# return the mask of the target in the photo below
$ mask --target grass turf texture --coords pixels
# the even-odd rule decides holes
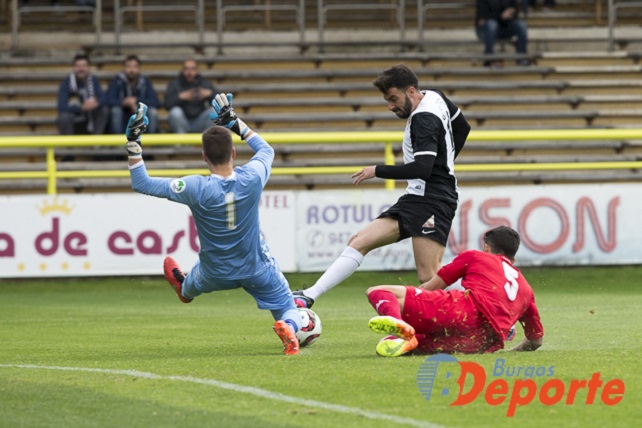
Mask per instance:
[[[358,273],[318,301],[314,308],[324,323],[321,339],[297,357],[282,356],[280,342],[271,329],[272,321],[270,314],[256,309],[253,300],[241,290],[204,295],[189,305],[181,304],[163,279],[121,279],[2,281],[0,294],[0,363],[142,371],[163,376],[188,376],[260,388],[281,394],[425,421],[451,427],[529,427],[552,426],[579,427],[632,427],[642,421],[640,361],[642,329],[640,267],[612,267],[608,268],[565,268],[524,270],[535,290],[546,333],[543,347],[536,352],[457,356],[460,360],[479,362],[490,374],[497,358],[505,358],[507,366],[554,366],[555,374],[567,384],[572,379],[587,379],[596,371],[605,379],[622,378],[627,388],[623,401],[612,407],[602,404],[598,396],[594,405],[585,405],[586,391],[578,393],[575,406],[533,404],[518,408],[514,418],[506,418],[507,402],[492,408],[480,397],[467,407],[450,407],[454,396],[422,399],[414,380],[425,356],[384,359],[373,354],[379,336],[367,330],[367,321],[374,313],[363,293],[372,284],[413,284],[415,273]],[[263,398],[214,386],[166,379],[146,379],[131,375],[0,367],[0,427],[336,427],[380,427],[403,424]],[[302,274],[288,276],[293,287],[312,283],[316,275]],[[549,378],[536,378],[538,386]],[[522,339],[520,327],[515,343]]]

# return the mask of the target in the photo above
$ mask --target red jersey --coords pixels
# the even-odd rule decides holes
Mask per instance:
[[[511,328],[518,320],[522,324],[526,337],[530,340],[535,340],[543,336],[543,328],[535,302],[534,295],[531,287],[518,269],[513,266],[507,257],[474,250],[469,250],[461,253],[449,264],[442,267],[437,273],[448,286],[462,277],[462,286],[470,292],[477,308],[485,316],[492,327],[504,340]]]

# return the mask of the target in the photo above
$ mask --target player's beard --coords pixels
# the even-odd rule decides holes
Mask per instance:
[[[393,112],[401,119],[406,119],[410,117],[412,107],[412,103],[409,97],[407,95],[405,101],[403,108],[399,108],[395,111]]]

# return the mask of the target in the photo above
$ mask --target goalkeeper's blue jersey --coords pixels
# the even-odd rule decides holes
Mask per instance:
[[[263,272],[274,262],[261,235],[259,221],[259,203],[263,189],[269,177],[275,152],[264,139],[256,133],[247,140],[248,144],[256,153],[248,163],[235,169],[232,175],[225,177],[214,174],[208,176],[192,175],[178,179],[149,177],[142,161],[130,168],[133,189],[140,193],[161,197],[189,206],[193,215],[200,242],[200,250],[199,255],[202,271],[207,277],[234,279],[248,278]]]

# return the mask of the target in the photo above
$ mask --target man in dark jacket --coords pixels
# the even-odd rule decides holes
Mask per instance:
[[[165,105],[169,113],[169,122],[172,133],[202,133],[211,126],[210,115],[211,102],[217,92],[216,88],[199,74],[197,62],[192,59],[188,59],[183,64],[182,70],[178,77],[167,85],[165,97]]]
[[[518,18],[517,0],[477,0],[475,28],[477,36],[485,45],[485,54],[493,54],[494,50],[494,46],[497,39],[510,39],[517,36],[516,49],[517,54],[525,54],[527,51],[527,27],[526,22]],[[524,58],[518,61],[518,65],[528,65],[528,60]],[[500,63],[494,62],[486,62],[485,65],[500,65]]]
[[[128,55],[124,61],[124,69],[111,81],[107,91],[105,102],[110,107],[110,132],[113,134],[120,134],[124,132],[129,118],[136,111],[139,101],[148,106],[147,115],[149,122],[146,133],[156,133],[158,129],[158,108],[160,104],[156,93],[150,80],[141,74],[141,63],[139,58],[135,55]]]
[[[72,60],[72,72],[60,83],[57,100],[57,107],[58,113],[57,124],[60,134],[64,135],[83,134],[104,134],[109,114],[108,109],[103,102],[103,93],[98,78],[90,73],[90,62],[88,56],[79,53]]]

